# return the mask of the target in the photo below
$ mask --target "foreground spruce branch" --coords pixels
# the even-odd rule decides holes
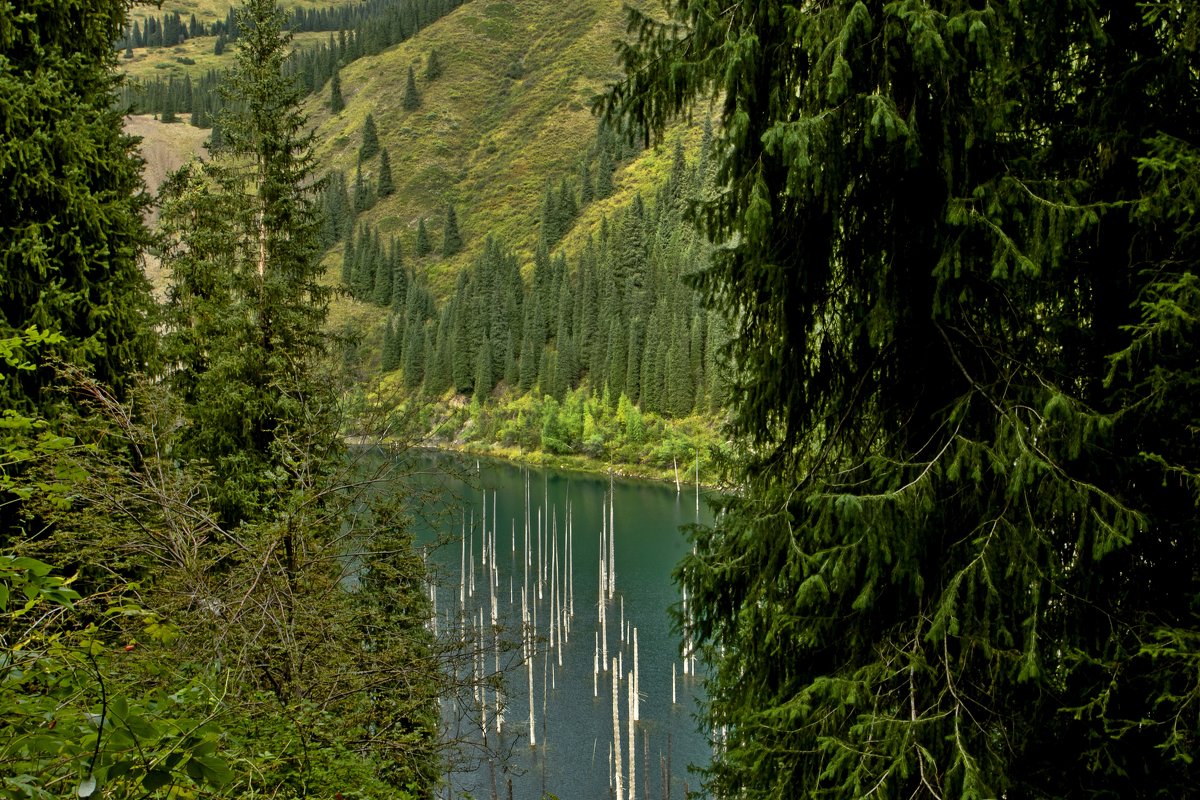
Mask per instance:
[[[698,631],[716,668],[706,720],[718,750],[708,783],[721,796],[752,798],[826,797],[1183,796],[1197,783],[1200,553],[1195,535],[1200,481],[1196,428],[1197,224],[1200,126],[1194,9],[1027,3],[1005,5],[839,2],[815,5],[666,2],[666,23],[631,12],[624,78],[601,104],[610,115],[629,115],[656,135],[698,99],[719,104],[717,195],[698,215],[719,250],[698,283],[736,326],[733,434],[748,453],[741,471],[748,493],[730,501],[718,527],[702,534],[680,574],[698,609]]]

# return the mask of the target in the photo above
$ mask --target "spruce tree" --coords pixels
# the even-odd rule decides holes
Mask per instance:
[[[359,154],[359,163],[367,161],[375,156],[379,151],[379,140],[376,125],[373,114],[368,113],[364,122],[362,133],[362,139]]]
[[[443,68],[438,53],[437,48],[432,48],[427,58],[426,68],[424,77],[427,82],[431,82],[442,76]]]
[[[418,319],[410,319],[407,325],[404,342],[403,359],[402,367],[403,371],[403,382],[406,389],[414,390],[421,386],[424,377],[425,355],[425,322]]]
[[[693,408],[696,388],[693,380],[692,361],[690,349],[691,335],[691,327],[688,323],[686,316],[678,315],[672,321],[670,327],[670,339],[667,348],[665,362],[662,367],[666,393],[664,400],[664,410],[676,417],[687,416]]]
[[[594,183],[592,178],[590,166],[586,159],[581,164],[579,169],[580,183],[580,193],[579,206],[585,206],[594,200],[595,194]]]
[[[624,391],[633,403],[637,404],[641,402],[643,362],[647,357],[653,359],[653,353],[648,351],[645,346],[643,322],[634,320],[623,333],[619,345],[626,348],[624,356],[625,373],[624,378]]]
[[[419,257],[423,257],[432,252],[432,246],[426,229],[424,216],[418,220],[418,226],[415,239],[414,248],[415,254]]]
[[[325,323],[330,291],[324,286],[311,141],[300,107],[301,88],[285,68],[290,43],[273,0],[252,0],[241,15],[237,65],[228,82],[225,153],[174,178],[162,219],[168,227],[166,265],[173,275],[163,324],[169,338],[164,381],[178,393],[184,424],[169,449],[171,462],[199,463],[204,493],[211,497],[218,524],[205,520],[205,530],[221,533],[189,545],[197,563],[187,574],[232,600],[220,608],[242,607],[238,614],[216,615],[199,608],[188,638],[197,669],[220,680],[228,698],[211,706],[216,714],[231,706],[252,715],[240,729],[250,742],[263,735],[246,729],[288,730],[315,753],[314,732],[336,719],[355,718],[345,729],[405,730],[402,757],[389,745],[375,745],[342,761],[358,781],[374,772],[407,786],[432,786],[412,756],[430,743],[436,709],[411,680],[430,654],[422,643],[424,608],[419,593],[391,601],[395,587],[422,585],[420,561],[392,523],[382,535],[355,525],[352,536],[370,536],[370,550],[392,555],[374,559],[362,588],[376,599],[352,599],[342,590],[345,523],[357,515],[360,499],[339,489],[345,456],[336,413],[338,382],[328,373]],[[324,796],[333,796],[344,777],[328,777],[324,758],[319,766],[300,759],[288,766],[288,781]],[[338,654],[353,651],[374,662],[369,684],[336,666]],[[364,231],[355,250],[377,261],[378,239]],[[310,701],[316,695],[336,704],[317,711]],[[205,512],[184,507],[190,517],[206,518]],[[375,505],[370,515],[376,519],[387,510]]]
[[[473,382],[472,390],[475,396],[485,399],[491,394],[495,384],[493,351],[491,337],[484,337],[476,357],[476,369]]]
[[[387,148],[380,149],[379,174],[377,185],[377,197],[384,198],[393,194],[395,190],[389,156]]]
[[[377,244],[374,249],[376,254],[376,265],[373,284],[373,290],[371,296],[372,302],[378,306],[385,307],[389,306],[392,300],[393,290],[392,262],[381,251]]]
[[[223,123],[226,151],[232,158],[192,170],[174,186],[165,220],[174,232],[171,255],[164,262],[172,271],[169,308],[169,362],[180,365],[167,378],[180,392],[188,422],[180,453],[210,466],[213,503],[226,525],[262,517],[279,498],[273,477],[293,436],[308,435],[307,452],[335,457],[340,443],[325,415],[333,409],[330,385],[316,378],[316,368],[326,349],[322,330],[330,291],[317,280],[322,274],[312,171],[311,139],[300,106],[300,89],[283,71],[289,40],[271,0],[252,0],[246,8]],[[209,225],[197,226],[191,221],[202,212]]]
[[[168,124],[177,122],[178,118],[176,111],[176,96],[173,81],[169,86],[164,99],[161,115],[161,121]]]
[[[407,303],[408,286],[411,281],[410,277],[403,266],[403,258],[399,242],[393,239],[389,255],[392,274],[392,295],[390,301],[390,307],[393,313],[401,314]]]
[[[698,214],[717,250],[695,283],[730,326],[735,402],[730,430],[744,454],[735,473],[741,487],[680,569],[691,607],[683,632],[712,660],[705,721],[721,742],[706,781],[722,797],[1127,797],[1188,795],[1197,783],[1194,665],[1200,660],[1200,544],[1194,534],[1200,491],[1196,404],[1197,236],[1200,122],[1195,65],[1196,9],[1040,2],[999,5],[835,2],[806,6],[670,1],[665,22],[633,14],[638,41],[622,51],[626,75],[606,105],[658,135],[697,97],[724,97],[711,166],[718,192]]]
[[[504,343],[504,350],[501,362],[504,368],[502,377],[509,388],[516,387],[520,380],[520,332],[519,327],[514,327],[509,331],[507,339]]]
[[[560,226],[561,216],[558,209],[558,197],[554,191],[552,183],[548,177],[545,186],[540,214],[540,235],[539,246],[547,250],[551,249],[561,237],[562,233]]]
[[[21,4],[0,6],[0,93],[4,107],[0,157],[0,338],[10,338],[32,326],[61,333],[67,340],[56,352],[67,363],[91,370],[94,377],[123,394],[133,375],[144,367],[151,350],[148,332],[149,289],[139,265],[139,253],[148,239],[141,217],[146,204],[135,140],[125,135],[112,93],[117,86],[115,41],[122,35],[125,8],[119,4],[88,0],[78,3],[51,2],[34,7]],[[0,361],[0,397],[5,408],[40,408],[44,414],[56,398],[43,391],[53,379],[48,371],[15,370]]]
[[[527,330],[520,346],[520,364],[518,374],[518,388],[522,393],[530,391],[538,383],[541,354],[541,349]]]
[[[331,113],[336,114],[340,113],[345,108],[345,104],[341,89],[340,76],[340,70],[335,69],[330,79],[330,96],[329,105]]]
[[[613,175],[615,168],[611,155],[607,149],[601,147],[595,176],[595,197],[600,200],[612,195],[614,191]]]
[[[452,347],[451,320],[448,305],[442,309],[439,315],[437,328],[435,333],[436,347],[433,351],[432,358],[427,364],[425,369],[424,384],[429,392],[439,394],[451,386],[452,378],[452,364],[453,356]]]
[[[449,257],[461,251],[463,243],[459,230],[454,206],[452,203],[447,205],[446,215],[443,230],[443,243],[441,252],[444,257]]]
[[[402,102],[403,109],[407,111],[412,111],[420,107],[421,99],[417,88],[413,68],[409,66],[407,76]]]
[[[343,285],[348,289],[352,291],[355,268],[357,261],[355,236],[354,237],[352,228],[345,238],[341,275]]]
[[[361,160],[356,167],[356,172],[353,191],[353,206],[355,214],[361,213],[367,210],[373,205],[371,192],[366,180],[362,172]]]
[[[386,373],[397,369],[400,364],[400,355],[396,343],[398,338],[393,326],[390,316],[384,327],[381,351],[381,370]]]

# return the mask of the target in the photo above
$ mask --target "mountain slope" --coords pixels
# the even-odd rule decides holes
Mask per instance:
[[[310,99],[308,107],[317,135],[317,159],[353,179],[366,115],[373,114],[382,146],[388,149],[397,192],[359,217],[386,234],[397,234],[409,254],[419,219],[424,216],[435,244],[440,243],[445,206],[454,203],[465,242],[464,251],[450,259],[432,258],[427,266],[436,287],[445,292],[453,275],[481,251],[486,235],[498,236],[528,262],[538,241],[537,219],[545,183],[574,173],[595,137],[596,121],[590,112],[591,98],[617,75],[613,43],[624,31],[620,6],[607,0],[531,1],[516,3],[470,2],[391,50],[350,64],[340,72],[346,109],[333,116],[326,107],[327,92]],[[421,97],[420,107],[408,112],[402,107],[408,68],[413,67]],[[421,79],[428,54],[436,48],[444,73],[433,82]],[[364,164],[364,179],[375,178],[376,163]]]

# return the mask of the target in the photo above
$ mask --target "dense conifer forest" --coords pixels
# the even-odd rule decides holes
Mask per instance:
[[[354,213],[369,207],[378,188],[362,184],[360,171],[351,191],[341,175],[331,175],[324,197],[326,242],[333,243],[339,229],[346,231],[340,279],[351,296],[389,310],[380,345],[380,369],[386,373],[399,370],[404,388],[433,398],[449,393],[471,396],[477,405],[533,393],[561,404],[576,393],[613,411],[630,405],[665,418],[718,413],[723,389],[719,352],[726,338],[720,317],[702,308],[683,279],[708,261],[708,245],[683,222],[686,203],[698,196],[705,179],[710,134],[706,136],[696,164],[688,166],[678,145],[668,178],[649,205],[639,195],[612,220],[604,219],[596,240],[589,239],[573,264],[562,252],[549,255],[585,204],[612,193],[604,178],[592,183],[591,172],[603,175],[629,153],[606,126],[601,128],[592,159],[581,164],[578,180],[548,181],[541,207],[540,238],[528,282],[522,276],[521,263],[500,240],[489,239],[480,257],[458,276],[453,292],[440,306],[419,267],[420,252],[405,260],[402,244],[393,237],[386,241],[368,225],[352,226]],[[561,453],[580,452],[603,458],[606,440],[594,428],[585,435],[582,410],[558,427],[570,435],[543,437],[540,412],[526,425],[507,419],[505,431],[474,431],[473,438]],[[440,254],[452,254],[457,230],[447,234]],[[374,139],[364,128],[363,153]]]

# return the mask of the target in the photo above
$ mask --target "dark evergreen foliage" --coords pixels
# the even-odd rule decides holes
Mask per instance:
[[[381,354],[380,367],[383,372],[391,372],[398,368],[400,361],[396,358],[397,350],[395,343],[396,337],[391,317],[389,317],[384,325],[382,343],[380,350]]]
[[[178,119],[175,109],[176,101],[176,95],[174,89],[174,83],[172,80],[164,102],[160,118],[163,123],[176,123]]]
[[[579,172],[580,192],[580,198],[579,205],[582,207],[590,203],[595,197],[594,183],[591,174],[589,163],[586,160],[581,163]]]
[[[299,81],[307,93],[319,93],[341,66],[366,55],[372,55],[408,38],[425,26],[457,7],[462,0],[369,0],[363,3],[320,9],[293,8],[290,31],[331,31],[329,43],[299,48],[285,60],[284,73]],[[162,113],[167,95],[167,82],[158,77],[151,81],[130,81],[121,91],[121,103],[140,113]],[[136,23],[118,46],[160,46],[167,26],[190,37],[189,27],[173,12],[159,20],[148,18],[146,35],[142,35]],[[214,71],[215,81],[197,88],[196,99],[184,105],[177,96],[173,101],[175,113],[194,111],[194,104],[204,104],[209,119],[215,115],[219,101],[216,87],[223,73]],[[207,26],[198,22],[196,28],[202,35],[215,35],[214,53],[221,56],[226,44],[236,41],[238,30],[232,10],[224,21]],[[335,88],[331,83],[329,104],[334,114],[344,106],[339,83]],[[338,31],[338,40],[334,41],[332,31]]]
[[[357,166],[353,191],[353,203],[354,213],[358,214],[368,210],[375,205],[376,195],[373,185],[363,176],[361,160]]]
[[[325,350],[324,323],[330,290],[320,284],[319,229],[312,179],[311,139],[299,109],[301,92],[282,70],[289,40],[270,0],[251,0],[237,54],[237,66],[228,83],[231,103],[223,120],[225,149],[239,158],[232,167],[216,162],[186,169],[167,187],[163,218],[169,243],[164,263],[172,270],[166,344],[168,363],[178,365],[166,378],[181,399],[189,425],[182,435],[180,454],[211,467],[210,489],[214,506],[227,525],[261,518],[279,496],[276,480],[290,437],[304,432],[310,452],[336,455],[341,443],[327,416],[333,412],[332,388],[315,374]]]
[[[379,151],[379,142],[377,129],[373,114],[368,113],[365,119],[362,132],[362,140],[359,152],[359,161],[364,162],[374,157]]]
[[[445,257],[449,257],[458,253],[463,248],[463,241],[458,226],[454,204],[448,204],[443,229],[443,241],[441,253]]]
[[[596,171],[594,192],[597,199],[603,199],[611,196],[614,190],[613,175],[615,168],[612,157],[607,149],[602,148],[599,153]]]
[[[366,224],[361,224],[355,235],[346,237],[341,274],[343,282],[350,295],[356,299],[383,307],[391,307],[398,312],[404,309],[408,280],[403,269],[401,248],[393,236],[386,246],[377,230]]]
[[[424,217],[421,217],[418,222],[418,226],[415,238],[414,250],[418,257],[423,257],[432,252],[432,245],[427,232]]]
[[[427,82],[432,82],[441,76],[443,72],[443,68],[436,48],[433,48],[428,55],[424,77]]]
[[[330,292],[322,281],[321,246],[354,223],[344,176],[336,173],[325,185],[313,180],[312,140],[300,108],[302,89],[284,68],[290,40],[273,0],[250,0],[238,19],[237,67],[230,75],[222,124],[224,149],[208,162],[193,162],[170,178],[163,193],[163,262],[172,276],[163,317],[166,357],[158,385],[172,388],[182,422],[155,434],[152,471],[188,488],[167,487],[168,501],[144,490],[159,484],[137,481],[138,527],[147,530],[155,565],[172,567],[186,579],[162,586],[189,633],[169,651],[188,653],[182,667],[216,682],[203,710],[233,724],[222,734],[231,749],[263,741],[272,752],[250,745],[238,766],[232,795],[254,794],[266,771],[276,796],[337,795],[342,790],[431,796],[441,770],[437,753],[439,672],[428,630],[424,570],[396,504],[357,495],[347,485],[362,480],[361,465],[348,467],[338,409],[341,384],[330,370],[326,316]],[[346,260],[371,299],[391,303],[397,291],[394,252],[382,257],[378,234],[363,226],[358,241],[346,236]],[[166,526],[161,535],[141,511],[188,518],[185,553],[156,554],[181,528]],[[359,591],[345,591],[347,534],[371,557],[355,574]],[[181,586],[202,586],[206,604],[174,603]],[[389,325],[385,358],[395,361],[397,332]],[[329,745],[362,736],[375,731],[348,747]],[[342,668],[346,653],[355,653],[351,669]],[[342,352],[352,352],[356,343],[346,336]],[[212,613],[240,605],[237,613]]]
[[[734,434],[746,456],[716,528],[696,532],[696,550],[679,572],[690,598],[683,633],[712,663],[705,720],[717,740],[709,788],[723,797],[1177,797],[1196,791],[1200,644],[1200,544],[1195,535],[1200,489],[1196,365],[1200,109],[1195,8],[1077,3],[859,2],[734,4],[672,0],[664,23],[630,12],[636,41],[622,50],[626,76],[603,104],[659,133],[696,98],[715,98],[722,114],[710,164],[717,190],[696,215],[719,248],[696,283],[732,329]]]
[[[647,411],[684,417],[698,408],[712,411],[720,405],[715,396],[723,382],[717,349],[722,341],[683,285],[682,278],[707,260],[707,246],[683,224],[681,209],[687,205],[672,193],[695,190],[694,174],[688,171],[686,179],[664,187],[652,207],[638,200],[622,213],[623,244],[617,249],[618,238],[603,235],[598,245],[590,241],[572,267],[562,255],[552,257],[544,244],[536,250],[530,285],[525,285],[516,259],[498,241],[488,238],[478,259],[457,278],[455,289],[432,323],[428,306],[405,307],[403,348],[412,341],[421,351],[403,351],[407,382],[435,396],[449,389],[486,395],[500,386],[523,393],[534,389],[559,401],[586,384],[596,391],[640,399]],[[563,198],[562,185],[546,194],[555,204]],[[353,253],[367,246],[361,238]]]
[[[352,225],[354,213],[344,174],[340,172],[331,172],[324,177],[320,197],[320,218],[321,222],[320,241],[322,249],[330,248],[345,235]]]
[[[387,197],[393,194],[395,190],[389,155],[386,148],[380,149],[379,174],[377,182],[377,196],[381,198]]]
[[[579,213],[579,207],[574,190],[564,176],[560,181],[557,190],[553,187],[553,182],[548,179],[543,197],[540,219],[540,233],[541,245],[550,250],[569,231]]]
[[[402,108],[407,111],[412,111],[418,108],[421,102],[421,98],[416,85],[413,68],[410,66],[408,70],[404,93],[402,100]]]
[[[337,114],[344,110],[345,104],[341,89],[340,76],[340,70],[335,69],[330,79],[330,96],[329,105],[331,113]]]
[[[0,6],[0,178],[0,337],[9,338],[31,326],[61,333],[68,341],[56,351],[68,363],[91,370],[96,379],[123,392],[133,375],[144,367],[151,350],[145,326],[150,294],[139,263],[139,253],[147,238],[141,216],[146,204],[135,140],[122,133],[122,118],[112,104],[118,48],[114,45],[124,26],[124,5],[84,0],[74,3],[45,3],[34,8],[21,4]],[[0,397],[7,408],[36,407],[45,413],[55,399],[45,391],[52,377],[44,371],[15,371],[0,361]]]

